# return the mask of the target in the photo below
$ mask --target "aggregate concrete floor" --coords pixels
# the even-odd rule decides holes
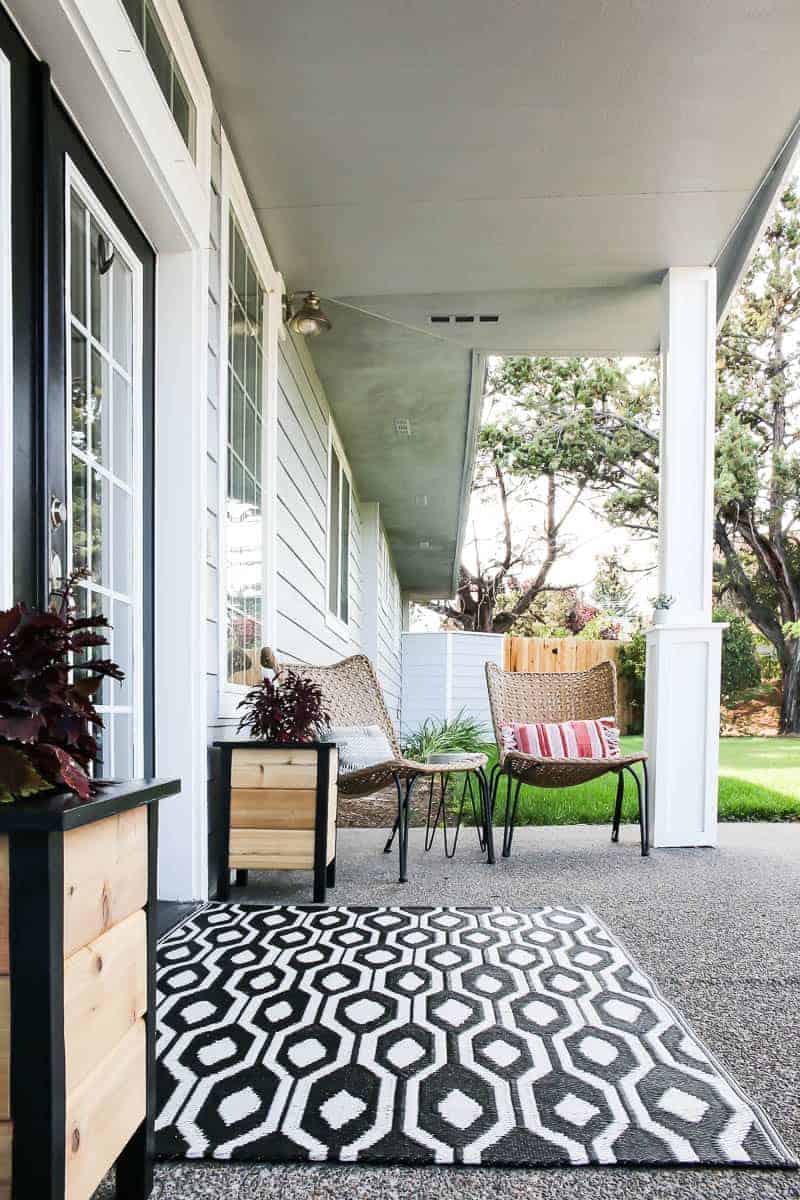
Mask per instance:
[[[639,856],[633,827],[623,827],[623,842],[612,847],[604,827],[524,828],[517,832],[513,857],[490,868],[480,859],[472,830],[466,830],[455,861],[444,861],[439,842],[430,854],[422,853],[422,830],[411,832],[410,883],[398,885],[395,858],[380,853],[387,833],[378,829],[345,829],[339,833],[338,882],[330,902],[385,904],[497,903],[522,906],[543,902],[588,904],[602,917],[753,1099],[761,1104],[795,1154],[800,1148],[800,824],[722,824],[717,849],[654,851],[647,861]],[[800,1199],[800,1172],[704,1169],[632,1170],[612,1167],[567,1169],[409,1168],[184,1164],[158,1164],[153,1200],[391,1200],[406,1198],[477,1200],[606,1200],[715,1198],[773,1200]],[[308,874],[251,875],[249,887],[233,896],[272,904],[311,899]],[[95,1200],[111,1200],[114,1188],[106,1182]]]

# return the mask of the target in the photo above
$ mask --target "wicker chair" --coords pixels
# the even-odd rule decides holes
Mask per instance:
[[[505,858],[510,854],[520,790],[523,783],[549,788],[566,787],[584,783],[608,773],[615,773],[618,779],[612,829],[612,841],[618,842],[626,771],[634,779],[637,792],[642,855],[649,855],[647,755],[642,753],[607,759],[545,759],[505,749],[501,726],[511,723],[561,722],[569,720],[617,716],[617,684],[614,663],[606,661],[586,671],[558,673],[505,672],[492,662],[486,662],[486,674],[492,719],[498,750],[498,761],[493,769],[491,787],[495,797],[500,778],[505,774],[508,788],[502,853]],[[633,767],[641,765],[641,780]],[[515,780],[517,785],[512,800],[512,784]]]
[[[296,674],[317,684],[322,691],[324,706],[329,714],[331,726],[378,725],[385,734],[392,751],[391,759],[360,770],[339,774],[338,789],[342,795],[357,797],[369,795],[394,782],[397,793],[397,815],[392,832],[384,848],[385,853],[390,853],[394,836],[398,832],[400,883],[407,883],[408,833],[411,797],[417,780],[422,777],[433,777],[442,771],[441,766],[420,763],[404,758],[384,698],[381,686],[372,663],[366,655],[355,655],[327,666],[311,666],[295,663],[277,663],[271,651],[265,648],[261,655],[262,665],[271,669],[289,669]],[[481,779],[482,806],[488,831],[487,850],[489,863],[494,861],[489,790],[482,773],[487,761],[485,756],[470,755],[469,761],[448,764],[448,772],[477,771]]]

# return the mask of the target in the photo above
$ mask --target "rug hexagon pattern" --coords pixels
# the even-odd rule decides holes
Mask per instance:
[[[590,910],[579,908],[339,908],[209,903],[170,933],[159,945],[157,1152],[163,1157],[280,1161],[490,1164],[494,1165],[679,1164],[794,1165],[777,1134]]]

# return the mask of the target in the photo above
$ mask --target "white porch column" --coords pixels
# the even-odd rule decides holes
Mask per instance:
[[[711,623],[716,360],[716,271],[708,268],[670,268],[663,282],[663,310],[661,340],[662,372],[659,502],[659,591],[675,597],[664,623],[647,631],[647,672],[645,714],[645,745],[650,757],[651,838],[654,846],[714,845],[716,830],[721,641],[722,627]]]

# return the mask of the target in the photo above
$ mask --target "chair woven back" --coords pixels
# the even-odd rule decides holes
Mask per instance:
[[[486,662],[486,675],[493,726],[498,747],[502,755],[503,741],[500,726],[510,723],[564,722],[569,720],[590,719],[617,715],[617,691],[616,670],[612,661],[605,661],[587,670],[561,673],[507,672],[491,662]]]
[[[319,686],[322,692],[324,708],[329,712],[331,726],[377,725],[383,730],[392,748],[394,757],[400,759],[401,753],[397,736],[386,706],[381,686],[371,660],[366,655],[355,655],[326,666],[312,666],[296,663],[280,663],[281,669],[287,669]]]

